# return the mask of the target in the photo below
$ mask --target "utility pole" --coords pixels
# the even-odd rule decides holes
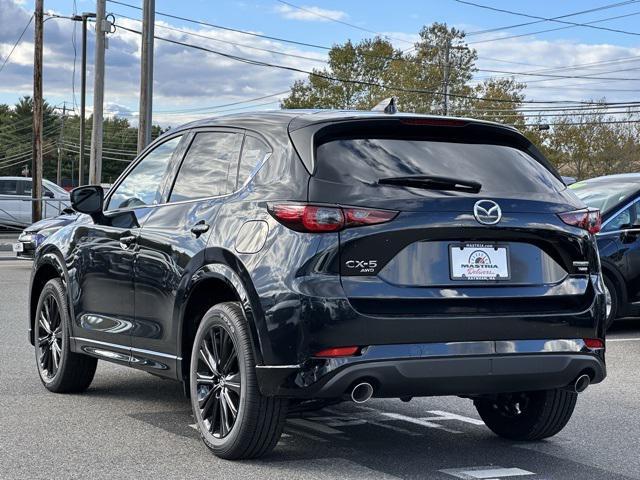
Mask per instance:
[[[66,113],[66,102],[63,102],[63,111],[61,121],[61,127],[59,139],[58,144],[58,149],[57,168],[56,181],[57,185],[61,186],[61,173],[62,153],[62,149],[64,142],[64,125]]]
[[[96,13],[85,13],[80,16],[76,16],[72,19],[76,21],[82,21],[82,46],[81,89],[80,114],[80,125],[79,142],[80,148],[78,166],[78,187],[84,184],[84,178],[83,167],[84,163],[86,138],[85,132],[86,110],[86,78],[87,56],[87,19],[96,17]]]
[[[143,18],[142,35],[141,58],[140,102],[139,107],[138,141],[137,146],[138,154],[151,142],[152,112],[153,80],[154,33],[155,13],[155,0],[144,0],[143,7]]]
[[[41,200],[42,192],[42,177],[43,155],[42,141],[43,107],[42,75],[43,61],[43,0],[36,0],[35,4],[34,19],[35,23],[34,46],[34,71],[33,94],[33,137],[32,160],[32,222],[36,222],[42,219],[42,204]]]
[[[443,114],[446,116],[449,112],[449,94],[450,72],[450,59],[451,43],[451,39],[449,35],[447,36],[445,47],[445,57],[444,72],[443,85],[444,89],[443,102]]]
[[[96,0],[96,39],[95,43],[94,76],[93,109],[93,117],[90,158],[89,177],[89,183],[98,185],[101,181],[102,161],[103,125],[104,80],[105,66],[105,34],[107,29],[106,12],[106,0]]]

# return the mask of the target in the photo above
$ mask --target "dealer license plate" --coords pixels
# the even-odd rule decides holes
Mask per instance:
[[[491,280],[505,280],[510,279],[508,247],[503,245],[477,244],[452,244],[449,246],[450,258],[450,274],[452,280],[490,281]]]

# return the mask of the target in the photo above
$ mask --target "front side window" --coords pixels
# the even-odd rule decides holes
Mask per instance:
[[[242,134],[229,132],[202,132],[196,134],[177,175],[169,200],[171,202],[182,201],[228,194],[227,181],[230,165],[236,165],[239,157],[242,140]]]
[[[107,210],[158,204],[161,200],[163,179],[166,173],[170,160],[182,137],[177,136],[157,146],[140,161],[128,174],[115,190],[108,203]]]
[[[237,183],[236,188],[243,186],[246,181],[257,172],[263,162],[271,153],[270,147],[264,142],[256,137],[246,136],[242,149],[242,154],[238,169]]]

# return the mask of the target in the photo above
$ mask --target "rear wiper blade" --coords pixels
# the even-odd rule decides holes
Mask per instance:
[[[478,182],[469,180],[463,180],[449,177],[430,175],[411,175],[409,176],[404,176],[384,178],[378,180],[378,184],[387,185],[409,186],[410,187],[439,190],[456,190],[474,193],[478,193],[483,186]]]

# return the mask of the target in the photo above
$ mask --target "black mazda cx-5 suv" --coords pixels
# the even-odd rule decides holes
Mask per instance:
[[[497,434],[515,440],[538,440],[558,433],[570,419],[579,392],[605,378],[604,341],[605,298],[594,234],[599,228],[599,211],[586,209],[532,143],[511,127],[474,120],[399,114],[287,110],[220,117],[175,128],[151,144],[116,181],[106,197],[99,186],[82,186],[72,192],[72,206],[84,216],[50,236],[36,252],[31,282],[29,338],[35,347],[38,372],[46,388],[54,392],[78,392],[89,388],[99,358],[184,382],[203,441],[221,458],[249,458],[264,454],[276,445],[288,410],[346,399],[362,403],[373,397],[409,399],[414,396],[455,395],[471,399],[487,426]]]

